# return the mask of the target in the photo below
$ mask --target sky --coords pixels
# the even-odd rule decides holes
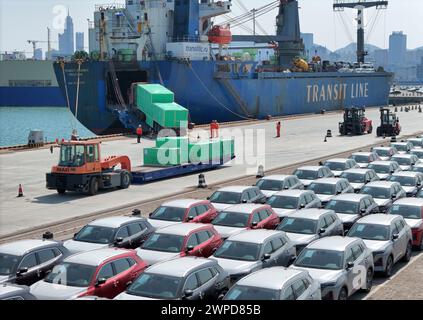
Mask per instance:
[[[90,0],[0,0],[0,51],[22,50],[28,53],[28,55],[32,53],[32,45],[27,43],[27,40],[38,40],[47,41],[47,27],[52,28],[52,40],[57,42],[57,35],[61,30],[63,24],[60,20],[60,14],[68,9],[74,21],[75,32],[85,32],[85,44],[88,48],[88,25],[87,18],[92,19],[95,5],[99,3],[104,3],[108,1]],[[367,42],[382,48],[387,48],[389,44],[389,35],[394,31],[404,31],[408,38],[407,47],[411,49],[423,46],[423,0],[389,0],[388,10],[382,10],[378,13],[373,9],[366,10],[365,20],[372,32],[366,35]],[[301,31],[314,33],[314,42],[326,47],[332,51],[343,47],[355,40],[356,29],[354,17],[355,11],[347,9],[342,13],[334,13],[332,9],[333,0],[299,0]],[[273,1],[269,0],[233,0],[232,16],[237,16],[245,12],[237,2],[241,1],[247,9],[257,8]],[[277,12],[273,11],[261,17],[257,21],[269,35],[275,32],[275,17]],[[39,43],[36,47],[41,47],[45,53],[47,47],[47,43]],[[246,32],[242,29],[237,29],[232,31],[238,34]],[[124,0],[111,0],[108,2],[124,3]],[[248,22],[245,27],[252,29],[252,22]],[[57,48],[58,44],[52,42],[52,48]],[[373,21],[377,21],[372,29]],[[374,19],[377,15],[378,19]]]

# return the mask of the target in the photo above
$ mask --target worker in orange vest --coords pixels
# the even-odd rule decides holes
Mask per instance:
[[[214,126],[215,132],[215,138],[218,138],[219,136],[219,122],[218,124],[217,120],[215,120],[215,126],[214,124],[215,128]]]
[[[214,121],[213,119],[210,123],[210,138],[214,138],[214,130],[215,126]]]
[[[137,143],[140,143],[141,137],[143,133],[142,127],[140,124],[136,130],[137,139]]]
[[[282,122],[278,121],[276,126],[276,130],[277,132],[276,138],[280,138],[281,130],[281,123]]]

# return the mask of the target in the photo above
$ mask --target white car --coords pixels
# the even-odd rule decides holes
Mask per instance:
[[[351,186],[354,188],[355,192],[357,192],[366,184],[371,182],[380,180],[376,173],[373,169],[369,169],[367,168],[365,169],[350,169],[345,171],[341,174],[340,178],[344,178],[348,180]]]
[[[230,186],[219,189],[212,194],[208,199],[217,210],[220,211],[224,210],[229,207],[237,204],[248,203],[265,203],[266,197],[258,187],[254,186]]]
[[[369,163],[368,169],[373,169],[376,173],[378,176],[380,180],[385,180],[392,174],[396,172],[402,171],[402,169],[400,168],[398,163],[394,161],[376,161],[370,164]]]
[[[399,154],[405,154],[409,153],[412,148],[414,147],[413,143],[404,141],[400,141],[402,142],[395,142],[391,143],[391,147],[393,147],[397,149]]]
[[[334,175],[329,168],[328,168],[324,166],[305,166],[297,169],[292,173],[297,176],[306,188],[314,181],[321,178],[327,178],[334,177]]]
[[[413,166],[420,163],[420,159],[414,154],[400,154],[392,157],[391,160],[397,162],[402,170],[405,171],[411,171]]]
[[[339,177],[343,171],[354,168],[360,168],[359,166],[354,159],[344,158],[333,158],[335,159],[330,159],[326,161],[325,161],[323,165],[329,168],[334,175],[335,177]]]
[[[386,147],[380,146],[382,147],[376,147],[372,148],[372,151],[376,153],[379,157],[381,161],[386,161],[390,160],[390,158],[396,154],[398,154],[398,151],[393,147]]]
[[[373,182],[366,185],[361,189],[360,194],[366,194],[372,196],[374,200],[377,204],[379,208],[379,211],[385,213],[393,203],[395,201],[402,198],[406,197],[406,193],[398,182],[380,181],[376,181],[378,182]]]
[[[354,188],[350,184],[347,179],[341,178],[323,178],[317,180],[310,184],[308,189],[314,192],[321,201],[323,206],[328,202],[334,197],[341,194],[348,193],[354,193]]]
[[[376,161],[381,160],[376,152],[356,152],[351,155],[350,158],[356,161],[360,168],[367,168],[368,165],[372,162]]]
[[[394,174],[389,177],[388,181],[400,183],[402,187],[406,193],[407,197],[414,197],[422,189],[423,183],[423,173],[417,172],[407,171],[403,171],[405,172],[399,172]]]
[[[278,192],[283,190],[296,189],[304,189],[303,183],[299,180],[297,176],[293,175],[273,175],[267,176],[262,178],[257,181],[256,185],[262,192],[268,198]]]

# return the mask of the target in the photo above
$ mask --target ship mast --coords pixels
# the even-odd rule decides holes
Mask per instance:
[[[365,56],[369,54],[365,49],[364,37],[365,33],[364,26],[364,10],[368,8],[375,7],[379,10],[382,9],[386,9],[388,5],[388,1],[376,1],[358,0],[354,1],[350,0],[334,0],[333,9],[335,11],[344,11],[345,8],[356,9],[357,11],[357,63],[365,63]]]

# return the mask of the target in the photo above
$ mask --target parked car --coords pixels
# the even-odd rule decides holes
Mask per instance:
[[[234,283],[245,276],[260,269],[276,266],[288,266],[296,259],[296,253],[294,245],[282,231],[268,230],[251,230],[229,237],[223,244],[213,255],[211,258],[216,260],[221,267],[230,275],[231,283]]]
[[[319,282],[311,278],[308,272],[304,271],[289,269],[282,267],[273,267],[254,272],[238,281],[229,291],[225,296],[223,300],[311,300],[321,300],[321,294]]]
[[[230,187],[226,187],[219,189],[211,195],[208,199],[217,210],[221,211],[229,207],[237,204],[248,203],[265,203],[266,197],[257,186],[232,186]]]
[[[305,210],[298,211],[287,217],[281,222],[277,229],[285,232],[288,237],[293,243],[296,249],[297,255],[310,243],[320,238],[330,236],[339,235],[343,235],[344,233],[342,222],[337,216],[333,210],[321,209],[303,209]]]
[[[154,227],[144,218],[138,217],[116,216],[95,220],[83,227],[80,231],[76,233],[72,239],[64,242],[64,246],[72,253],[75,253],[110,247],[115,247],[131,249],[137,248],[146,238],[154,232]]]
[[[228,237],[249,229],[275,229],[279,222],[279,218],[270,205],[264,204],[240,204],[228,208],[225,210],[220,212],[216,218],[212,222],[213,225],[222,238],[226,239]]]
[[[30,285],[40,280],[56,265],[60,263],[66,257],[70,254],[61,241],[32,239],[30,240],[21,240],[0,245],[0,283],[8,282],[23,285]]]
[[[394,264],[401,259],[407,262],[411,259],[412,249],[412,233],[410,228],[404,220],[403,216],[397,215],[375,214],[364,217],[355,223],[347,235],[349,237],[357,237],[362,239],[368,248],[372,251],[374,263],[375,272],[381,272],[387,277],[391,276]]]
[[[396,148],[399,154],[404,154],[409,153],[412,148],[414,147],[413,143],[404,141],[400,141],[402,142],[395,142],[391,143],[391,147],[392,147]]]
[[[399,172],[394,174],[389,177],[388,181],[401,183],[400,184],[406,193],[407,197],[413,197],[422,189],[423,183],[423,173],[406,171],[402,171],[404,172]]]
[[[368,165],[372,162],[381,160],[376,152],[373,151],[369,152],[363,152],[359,151],[361,152],[356,152],[351,155],[350,158],[351,159],[355,160],[359,167],[362,168],[367,168]]]
[[[413,148],[410,152],[410,154],[416,155],[419,158],[420,162],[423,162],[423,148]]]
[[[365,194],[345,194],[334,197],[325,207],[326,209],[335,211],[339,218],[343,224],[344,232],[347,232],[356,221],[362,217],[371,214],[379,212],[379,208],[377,204],[374,200],[372,196]]]
[[[405,221],[411,229],[413,237],[413,244],[418,250],[423,251],[423,199],[419,198],[403,198],[395,202],[388,211],[387,214],[401,215],[405,220]]]
[[[209,257],[224,242],[214,227],[209,224],[182,224],[172,225],[158,230],[147,239],[137,251],[138,255],[146,262],[148,266],[160,262],[185,256],[192,256]]]
[[[393,203],[395,201],[402,198],[406,197],[406,193],[398,182],[382,181],[376,181],[366,185],[361,189],[360,194],[366,194],[372,196],[374,200],[378,206],[380,212],[385,213]]]
[[[146,268],[146,264],[139,258],[134,250],[111,248],[107,248],[78,253],[68,257],[59,265],[55,266],[52,271],[45,279],[33,284],[30,288],[30,293],[42,300],[65,300],[94,295],[111,299],[125,290],[129,283],[135,280]]]
[[[423,137],[414,137],[416,138],[411,138],[407,139],[407,142],[411,142],[412,143],[414,148],[423,148]]]
[[[323,178],[317,180],[310,184],[308,189],[314,192],[321,201],[323,206],[328,202],[335,196],[340,194],[349,193],[354,193],[354,188],[350,184],[347,179],[341,178]]]
[[[211,203],[207,200],[183,199],[175,200],[164,203],[153,212],[149,216],[148,222],[157,229],[165,227],[182,222],[201,223],[210,223],[217,215],[217,211]]]
[[[317,240],[307,246],[289,268],[297,270],[301,270],[308,271],[312,278],[320,282],[322,299],[346,300],[360,289],[369,292],[372,288],[374,268],[372,252],[367,248],[362,239],[346,237],[335,236],[333,237],[328,237]],[[362,283],[355,280],[358,274],[357,270],[361,270],[362,267],[365,273]]]
[[[390,147],[386,147],[380,146],[382,147],[376,147],[372,148],[372,151],[376,153],[379,157],[381,161],[389,161],[391,157],[398,153],[398,150],[394,147],[388,146]]]
[[[380,180],[387,180],[388,177],[392,174],[403,170],[400,168],[398,163],[394,161],[376,161],[370,164],[369,163],[368,169],[373,169],[376,173]]]
[[[380,180],[378,176],[374,170],[373,169],[369,169],[365,168],[367,169],[350,169],[343,172],[340,176],[340,178],[344,178],[348,180],[351,186],[353,187],[355,192],[359,192],[360,189],[366,184],[374,181],[378,181]]]
[[[423,173],[423,163],[418,163],[420,164],[416,164],[415,167],[414,165],[411,171],[414,172],[418,172]]]
[[[115,297],[115,300],[150,300],[154,299],[179,300],[191,300],[216,299],[223,296],[229,288],[229,276],[214,260],[195,257],[184,257],[176,259],[162,262],[150,267],[129,286],[126,291]]]
[[[334,175],[335,177],[339,177],[343,171],[354,168],[360,168],[359,166],[354,159],[344,158],[333,158],[335,159],[330,159],[326,161],[325,161],[323,165],[329,168]]]
[[[37,300],[35,296],[34,296],[29,292],[29,288],[28,286],[12,284],[10,283],[2,283],[4,284],[0,284],[0,300]]]
[[[270,205],[281,220],[285,217],[288,216],[298,210],[304,209],[315,208],[321,208],[321,202],[319,198],[315,195],[313,191],[307,190],[285,190],[277,193],[270,197],[266,203]]]
[[[402,170],[405,171],[411,171],[413,166],[420,163],[420,161],[418,157],[416,155],[412,154],[400,154],[392,157],[391,160],[397,162]]]
[[[271,176],[266,176],[258,180],[255,186],[257,186],[267,198],[268,198],[278,192],[283,190],[296,189],[304,189],[304,186],[297,176],[293,175],[269,175]]]
[[[306,188],[315,180],[322,178],[327,178],[334,177],[334,175],[328,167],[322,166],[305,166],[297,169],[292,173],[297,176]]]

